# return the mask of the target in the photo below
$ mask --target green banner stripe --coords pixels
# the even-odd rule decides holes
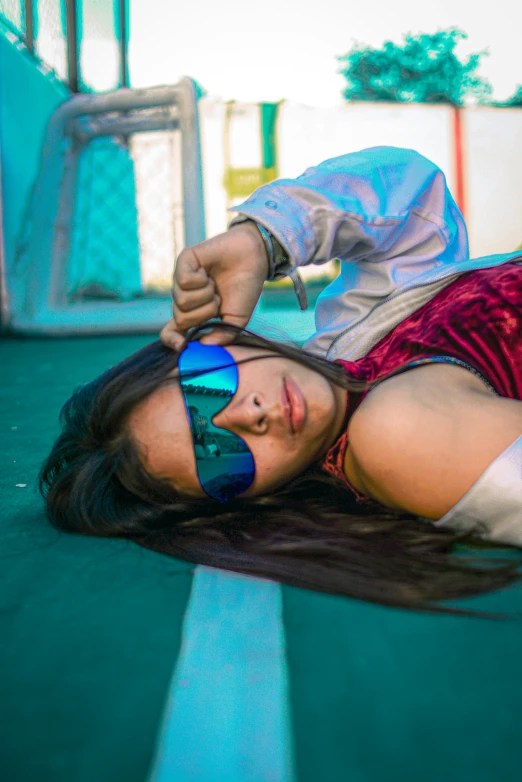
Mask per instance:
[[[277,119],[279,103],[260,103],[261,121],[262,146],[263,166],[265,168],[277,167]]]

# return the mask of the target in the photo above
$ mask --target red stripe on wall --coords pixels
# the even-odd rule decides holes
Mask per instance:
[[[464,217],[466,216],[464,169],[464,150],[463,133],[461,108],[453,107],[453,147],[454,161],[455,183],[455,196],[457,204]]]

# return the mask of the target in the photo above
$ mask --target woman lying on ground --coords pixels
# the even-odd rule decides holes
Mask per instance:
[[[63,430],[42,470],[41,483],[52,524],[68,532],[128,538],[146,547],[187,560],[388,605],[444,611],[436,602],[495,590],[517,579],[517,560],[484,567],[481,559],[462,555],[466,546],[522,545],[522,257],[520,253],[469,260],[465,225],[438,168],[415,152],[392,148],[376,148],[327,161],[298,178],[265,185],[242,205],[227,232],[181,252],[173,281],[173,317],[157,340],[76,392],[62,410]],[[267,340],[244,330],[266,280],[290,274],[302,303],[304,293],[296,267],[341,258],[341,274],[321,295],[316,307],[317,332],[303,349]],[[217,316],[230,325],[211,329],[206,321]]]

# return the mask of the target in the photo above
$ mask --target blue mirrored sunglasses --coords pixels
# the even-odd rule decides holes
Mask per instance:
[[[230,352],[221,346],[207,345],[195,341],[189,343],[180,355],[178,363],[180,382],[192,436],[198,479],[204,492],[219,502],[226,502],[247,490],[255,479],[255,465],[252,453],[242,438],[232,432],[214,425],[212,419],[229,404],[238,388],[238,367]]]

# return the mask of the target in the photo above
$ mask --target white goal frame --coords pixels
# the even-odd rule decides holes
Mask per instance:
[[[31,230],[23,251],[23,264],[15,264],[10,276],[7,269],[7,310],[5,314],[9,331],[46,336],[64,336],[125,333],[156,333],[171,315],[171,298],[165,295],[152,296],[128,301],[70,301],[67,297],[67,274],[72,245],[72,224],[78,162],[81,151],[93,138],[165,130],[181,130],[182,184],[185,245],[194,245],[205,238],[204,204],[200,136],[195,85],[191,79],[185,77],[177,85],[140,89],[122,89],[102,95],[75,95],[59,106],[50,119],[44,140],[40,168],[35,185],[30,208]]]

